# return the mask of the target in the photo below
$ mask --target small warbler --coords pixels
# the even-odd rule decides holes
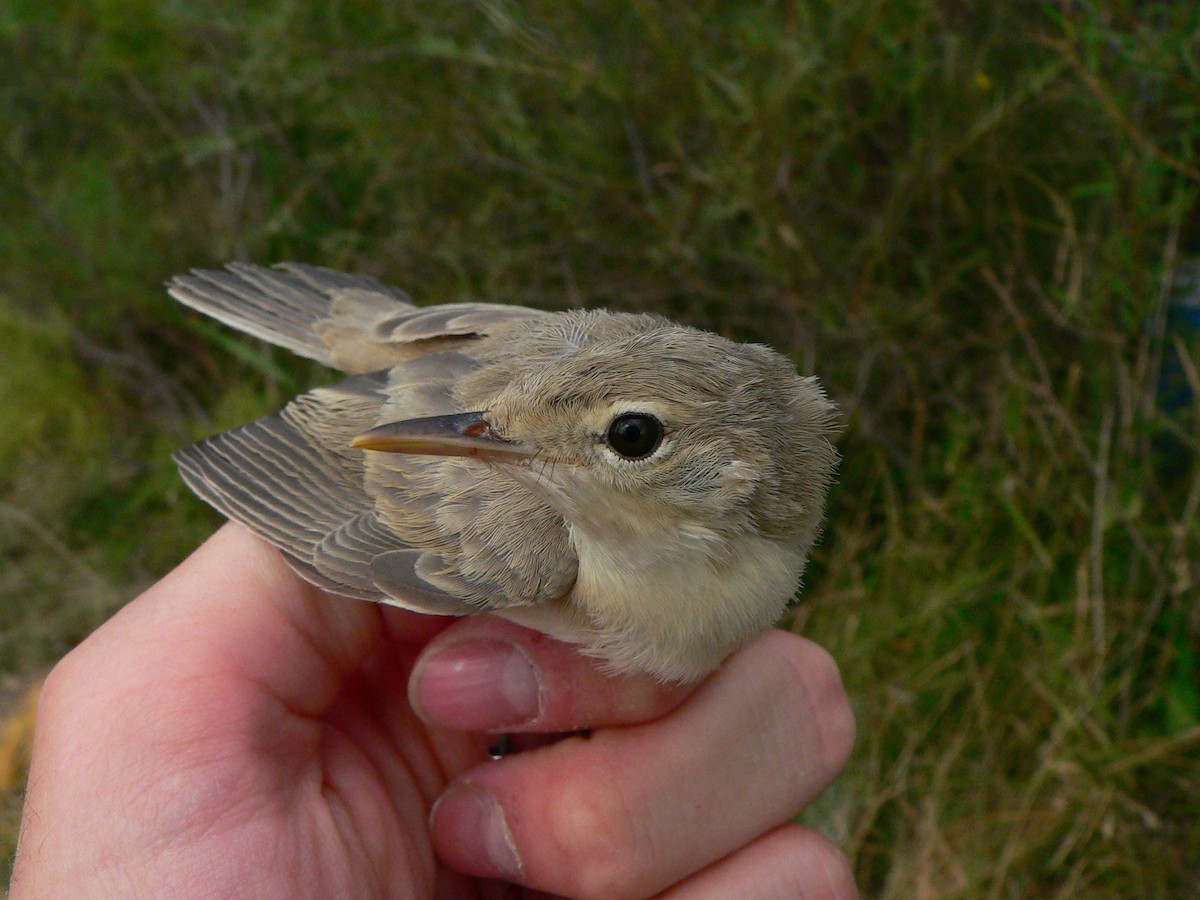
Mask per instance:
[[[232,262],[225,270],[197,270],[168,284],[171,296],[227,325],[348,373],[349,379],[299,395],[280,412],[182,450],[176,458],[185,481],[201,498],[277,546],[302,577],[331,592],[437,615],[498,614],[581,646],[614,671],[644,671],[670,683],[699,679],[745,642],[773,624],[794,594],[819,527],[838,457],[831,443],[837,413],[814,377],[799,377],[790,361],[762,345],[742,344],[657,317],[593,310],[556,313],[482,302],[415,307],[404,293],[369,278],[291,262],[272,269]]]

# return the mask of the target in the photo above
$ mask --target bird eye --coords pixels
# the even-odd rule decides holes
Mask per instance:
[[[653,454],[662,441],[664,431],[661,422],[652,415],[641,413],[628,413],[616,417],[610,425],[606,435],[606,440],[610,448],[623,458],[631,460],[643,459]]]

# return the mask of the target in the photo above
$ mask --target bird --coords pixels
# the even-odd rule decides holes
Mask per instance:
[[[578,309],[554,312],[482,301],[416,306],[405,292],[369,277],[291,261],[268,267],[232,261],[222,269],[194,269],[167,282],[172,298],[235,329],[343,372],[348,378],[301,394],[276,413],[176,452],[182,479],[201,499],[277,547],[300,576],[328,592],[434,615],[495,614],[575,645],[610,673],[643,672],[664,683],[693,683],[718,668],[731,653],[776,623],[798,588],[836,474],[838,411],[814,375],[800,376],[790,360],[764,345],[738,342],[652,314]]]

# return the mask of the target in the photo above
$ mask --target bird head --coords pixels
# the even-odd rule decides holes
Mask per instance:
[[[763,346],[739,343],[652,317],[575,312],[543,333],[529,328],[456,386],[458,401],[476,412],[387,424],[361,435],[355,442],[367,449],[477,457],[505,470],[558,509],[573,527],[605,540],[637,540],[650,531],[673,533],[719,544],[730,535],[752,531],[805,553],[817,532],[838,458],[829,440],[834,428],[835,410],[814,378],[800,377],[787,359]]]

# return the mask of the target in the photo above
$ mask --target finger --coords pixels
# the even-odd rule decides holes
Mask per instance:
[[[816,831],[798,825],[787,825],[773,831],[664,892],[659,900],[721,900],[732,897],[751,897],[760,900],[854,900],[858,895],[850,865],[840,848]]]
[[[429,643],[416,664],[409,685],[409,701],[428,724],[461,731],[560,732],[649,721],[671,711],[695,688],[691,685],[665,685],[647,674],[607,675],[601,662],[581,654],[579,648],[492,615],[459,620]]]
[[[351,670],[383,642],[380,614],[367,604],[326,595],[297,578],[274,550],[240,527],[226,526],[167,577],[125,607],[63,659],[47,678],[40,706],[27,805],[26,847],[38,847],[36,859],[81,867],[158,852],[176,835],[189,834],[196,822],[232,816],[231,807],[279,789],[294,797],[304,776],[317,792],[330,789],[311,759],[330,748],[316,715],[294,715],[294,710],[320,711],[331,703]],[[86,847],[69,846],[69,834],[97,834]],[[139,840],[141,833],[156,833],[164,844]],[[52,823],[70,820],[74,828],[53,830]],[[444,781],[440,777],[427,793],[435,797]],[[114,799],[120,799],[120,815],[114,820]],[[162,804],[164,789],[173,799]]]
[[[80,671],[85,679],[103,670],[105,682],[120,678],[157,683],[178,698],[178,690],[229,677],[257,684],[293,711],[312,715],[326,708],[339,690],[344,675],[358,667],[383,639],[380,615],[374,605],[333,597],[304,582],[285,564],[280,553],[239,525],[226,525],[170,574],[124,608],[63,661],[56,675],[60,680]]]
[[[848,757],[853,740],[853,717],[835,665],[825,651],[800,637],[777,631],[765,635],[735,655],[672,714],[650,724],[595,731],[590,738],[572,738],[471,770],[441,797],[431,816],[434,845],[447,864],[469,874],[512,880],[531,887],[577,897],[647,896],[717,861],[794,816],[833,781]]]

